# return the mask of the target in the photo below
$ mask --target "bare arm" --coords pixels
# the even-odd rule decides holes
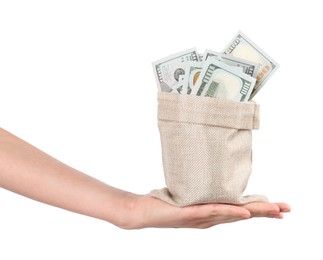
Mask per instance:
[[[112,222],[118,225],[122,220],[122,214],[117,214],[123,212],[126,207],[127,198],[131,196],[130,193],[116,189],[66,165],[4,130],[0,128],[0,186],[14,192],[39,201],[48,204],[79,213],[102,219]]]
[[[166,227],[193,227],[204,228],[218,224],[236,221],[256,216],[282,218],[282,213],[290,210],[288,205],[284,203],[251,203],[243,207],[215,204],[193,206],[181,208],[173,206],[147,195],[139,195],[117,189],[106,184],[64,164],[8,132],[0,128],[0,187],[47,204],[55,206],[78,213],[105,220],[123,228]]]

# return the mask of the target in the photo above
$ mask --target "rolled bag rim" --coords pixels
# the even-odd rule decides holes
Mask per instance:
[[[162,92],[158,92],[157,98],[158,100],[158,120],[169,121],[175,121],[177,122],[210,125],[228,128],[252,130],[253,129],[259,129],[260,118],[259,113],[259,105],[252,101],[248,102],[240,102],[229,100],[224,98],[204,97],[193,95]]]

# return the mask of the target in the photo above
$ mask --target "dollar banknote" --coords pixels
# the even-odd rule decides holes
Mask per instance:
[[[242,68],[243,72],[255,78],[256,78],[258,70],[258,64],[251,61],[249,61],[230,55],[222,54],[214,51],[208,50],[206,50],[203,56],[203,61],[207,61],[211,57],[223,62],[224,63],[228,65],[240,68]]]
[[[225,54],[233,55],[233,56],[257,63],[258,65],[258,70],[256,80],[256,85],[251,95],[250,94],[250,99],[252,99],[264,85],[265,83],[273,74],[279,67],[278,63],[275,61],[259,47],[252,41],[243,33],[240,30],[226,47],[223,52]]]
[[[185,77],[184,75],[180,75],[179,78],[179,82],[173,86],[172,90],[169,92],[174,93],[180,94],[185,93],[186,93],[186,90],[184,90],[184,81]]]
[[[179,76],[185,74],[186,63],[192,61],[198,61],[199,57],[196,48],[192,48],[172,55],[152,63],[154,71],[155,77],[156,78],[159,91],[168,92],[172,92],[173,88],[179,81]]]
[[[226,64],[215,59],[211,59],[206,61],[202,70],[196,83],[196,88],[194,88],[191,94],[201,96],[224,98],[236,101],[244,102],[248,101],[251,93],[255,85],[256,79],[242,72],[238,71],[232,67]]]
[[[217,97],[223,97],[239,101],[247,101],[253,98],[278,68],[278,63],[276,62],[242,32],[238,32],[222,53],[215,52],[211,50],[207,50],[202,54],[197,52],[196,48],[192,48],[172,55],[152,63],[159,91],[176,93]]]
[[[183,89],[183,85],[182,84],[177,87],[177,84],[176,87],[175,87],[169,92],[171,93],[182,94]]]
[[[188,62],[186,69],[183,82],[183,89],[184,93],[189,94],[191,94],[192,89],[193,89],[203,67],[203,62],[190,62],[189,64]]]

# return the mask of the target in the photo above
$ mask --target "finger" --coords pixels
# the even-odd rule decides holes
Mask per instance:
[[[224,204],[211,204],[211,214],[214,215],[230,216],[234,217],[238,217],[247,218],[251,217],[251,212],[246,208],[241,207],[239,206]]]
[[[280,208],[280,212],[289,212],[291,211],[291,207],[286,203],[282,203],[282,202],[280,203],[274,203]]]
[[[280,212],[280,208],[277,204],[273,203],[251,203],[243,205],[244,208],[249,210],[253,218],[254,217],[273,217],[278,216]]]
[[[204,221],[199,223],[195,225],[194,224],[194,228],[198,228],[203,229],[208,228],[221,224],[236,222],[238,221],[245,220],[245,218],[239,217],[223,217],[220,219],[215,217],[215,219],[207,222]]]
[[[284,216],[283,213],[280,213],[275,216],[273,217],[279,219],[283,219]]]
[[[189,206],[182,208],[182,214],[183,212],[185,218],[191,220],[201,219],[205,221],[206,219],[210,219],[221,217],[227,218],[230,217],[236,217],[246,219],[244,218],[248,218],[252,215],[251,214],[247,209],[241,207],[229,205],[221,204],[206,204],[202,205],[197,205]]]

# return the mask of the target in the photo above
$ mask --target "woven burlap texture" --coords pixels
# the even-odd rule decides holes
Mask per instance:
[[[242,204],[259,201],[267,201],[266,197],[259,195],[242,196],[251,173],[252,157],[252,129],[259,129],[259,106],[253,102],[243,103],[217,98],[204,97],[182,94],[158,92],[158,121],[162,150],[162,157],[164,173],[167,188],[154,190],[150,193],[155,197],[177,206],[183,206],[196,204],[213,203]]]

